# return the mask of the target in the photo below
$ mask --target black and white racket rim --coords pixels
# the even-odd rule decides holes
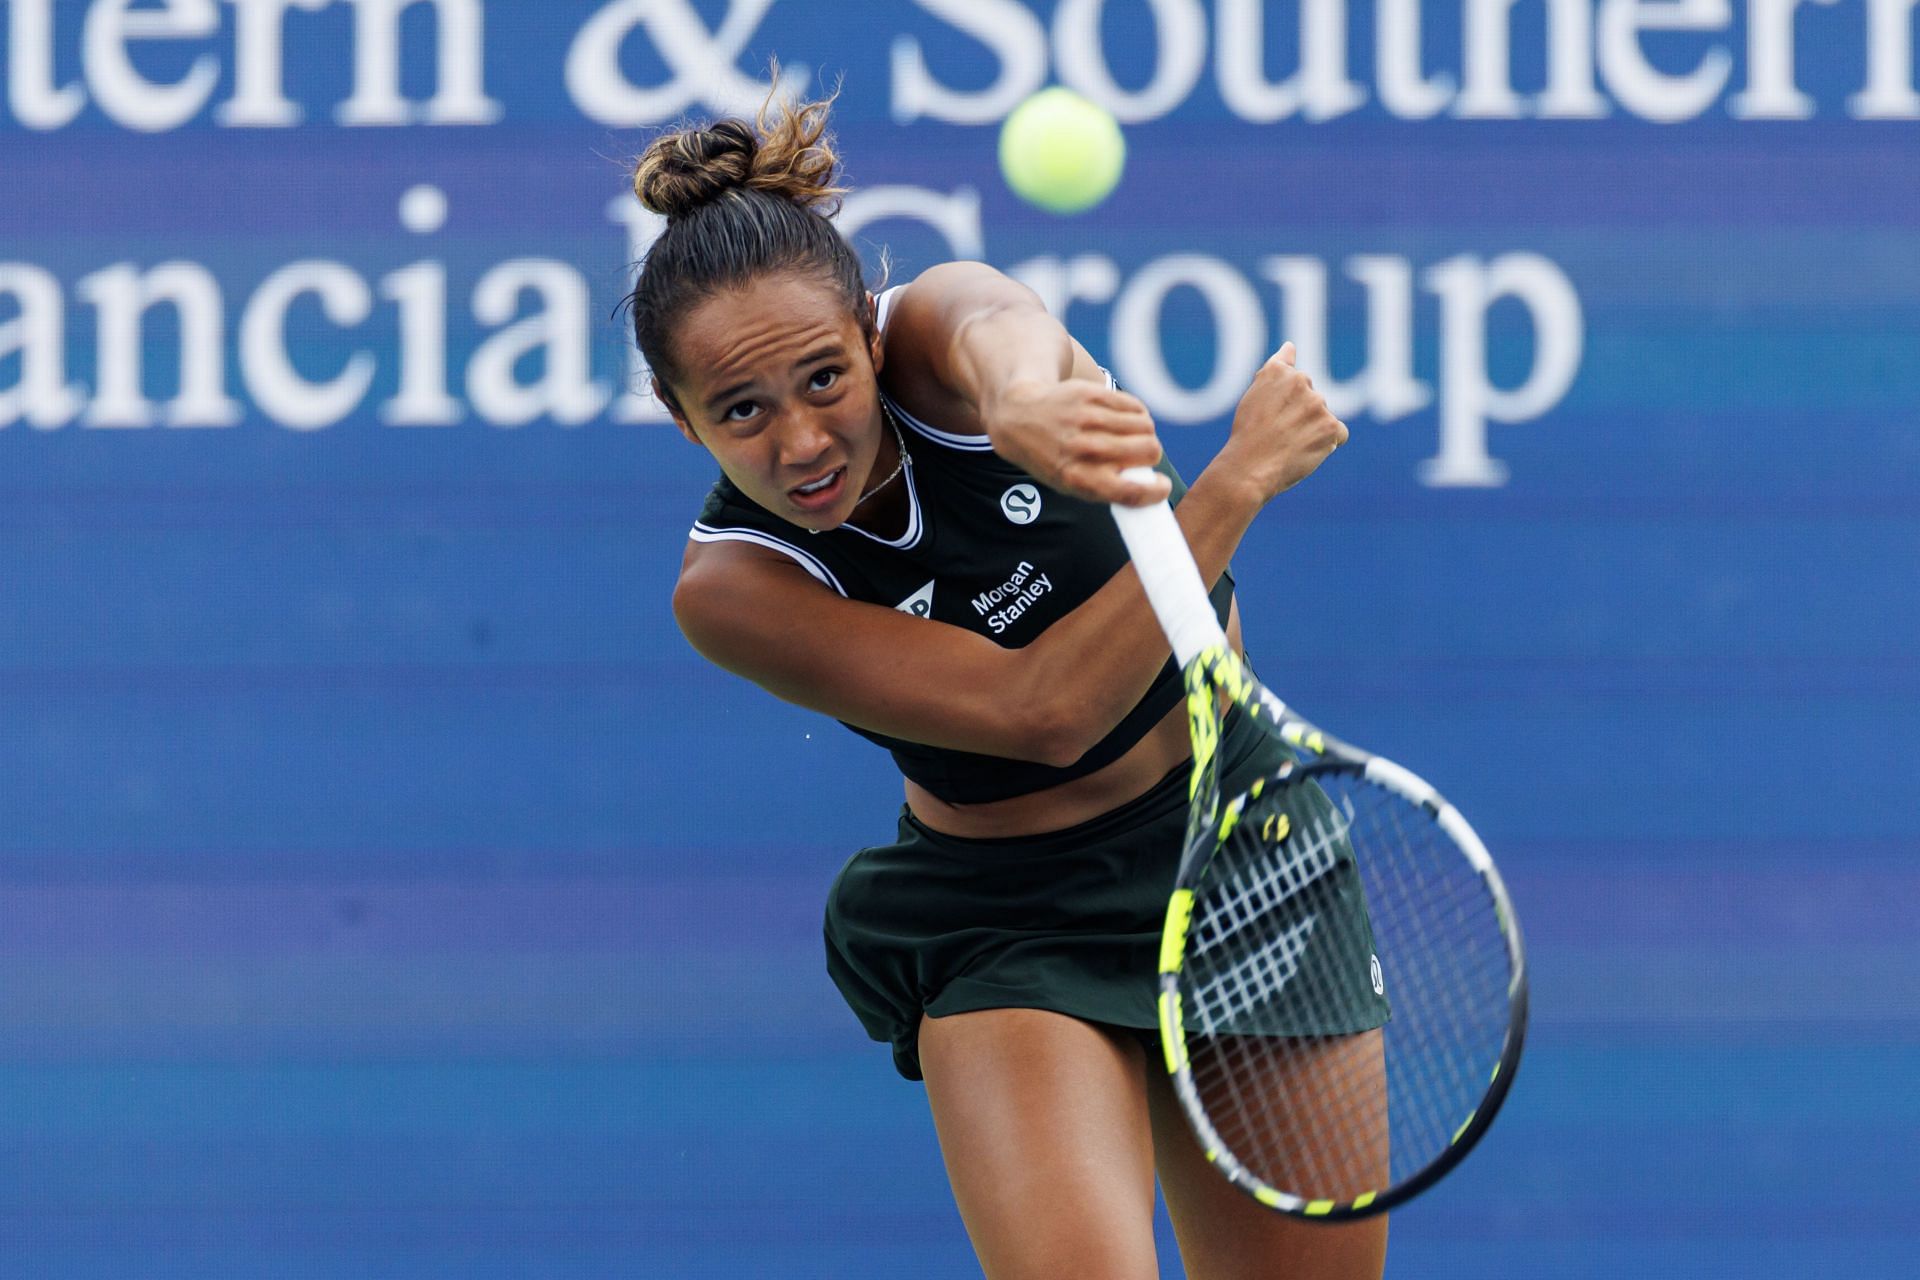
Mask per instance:
[[[1507,891],[1486,849],[1463,817],[1417,776],[1380,758],[1321,759],[1288,767],[1222,804],[1212,831],[1196,833],[1171,902],[1161,948],[1160,1024],[1167,1068],[1204,1153],[1231,1181],[1272,1210],[1334,1222],[1382,1213],[1422,1192],[1459,1163],[1485,1134],[1511,1087],[1524,1042],[1528,997],[1523,945]]]

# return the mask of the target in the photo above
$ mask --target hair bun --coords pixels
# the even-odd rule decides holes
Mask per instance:
[[[634,176],[634,192],[645,207],[672,220],[684,217],[735,189],[757,190],[830,216],[845,189],[836,184],[838,163],[827,128],[831,99],[797,104],[770,97],[753,123],[733,117],[663,135],[653,140],[639,161]]]
[[[667,134],[655,140],[638,164],[634,180],[635,193],[644,206],[670,219],[681,217],[716,199],[729,190],[746,186],[752,176],[759,140],[750,126],[737,119],[722,119],[709,126]]]

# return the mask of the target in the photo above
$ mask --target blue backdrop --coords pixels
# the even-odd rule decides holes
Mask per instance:
[[[667,604],[686,528],[715,469],[644,400],[614,307],[652,228],[625,196],[627,163],[658,124],[752,101],[774,53],[797,84],[845,78],[836,116],[855,196],[846,227],[899,280],[950,256],[980,256],[1032,282],[1158,415],[1176,462],[1196,474],[1258,359],[1292,336],[1353,426],[1354,444],[1263,516],[1237,559],[1246,629],[1268,679],[1318,721],[1426,771],[1476,821],[1509,874],[1535,962],[1534,1035],[1509,1108],[1472,1162],[1395,1221],[1392,1276],[1910,1276],[1920,1245],[1907,1211],[1920,1180],[1920,821],[1913,815],[1920,747],[1920,107],[1908,7],[1871,0],[1792,5],[1147,0],[636,0],[355,2],[8,0],[0,128],[0,1093],[0,1271],[25,1277],[976,1275],[923,1106],[827,984],[817,930],[824,887],[850,850],[888,834],[899,783],[875,748],[703,665],[676,635]],[[994,171],[996,123],[1027,92],[1059,79],[1111,104],[1126,121],[1131,163],[1110,203],[1068,220],[1019,205]]]

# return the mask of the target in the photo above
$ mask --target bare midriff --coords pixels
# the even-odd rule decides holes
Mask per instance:
[[[1177,705],[1121,757],[1091,773],[1047,789],[993,802],[957,805],[943,801],[910,779],[905,781],[906,800],[914,815],[928,828],[963,838],[990,838],[1036,834],[1063,829],[1090,820],[1142,795],[1192,755],[1184,703]]]
[[[1050,788],[997,801],[974,804],[951,804],[910,780],[904,781],[907,804],[916,818],[930,829],[962,838],[1004,838],[1058,831],[1088,821],[1141,796],[1192,756],[1184,699],[1118,759],[1087,775]],[[1231,608],[1226,631],[1236,652],[1242,649],[1237,602]]]

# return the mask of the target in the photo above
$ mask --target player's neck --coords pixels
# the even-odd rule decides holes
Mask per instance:
[[[903,538],[911,526],[911,478],[909,474],[912,459],[903,453],[903,441],[890,413],[885,415],[887,423],[869,480],[867,493],[849,515],[847,523],[875,537],[893,541]]]

